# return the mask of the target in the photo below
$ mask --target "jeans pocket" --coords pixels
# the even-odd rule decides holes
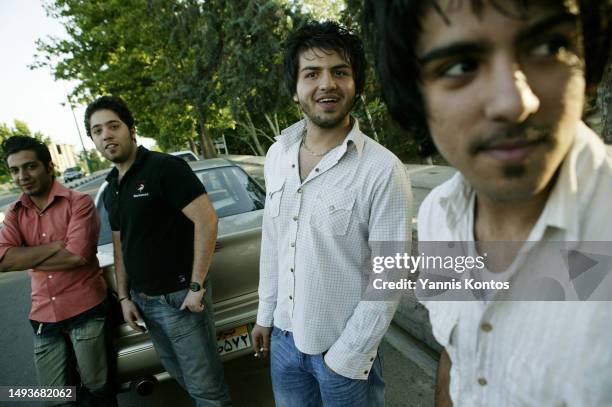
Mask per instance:
[[[189,289],[186,288],[163,295],[165,302],[171,307],[179,311],[188,293]]]
[[[73,328],[72,336],[78,341],[94,339],[98,338],[104,334],[105,323],[106,319],[104,316],[98,316],[90,319],[80,324]]]

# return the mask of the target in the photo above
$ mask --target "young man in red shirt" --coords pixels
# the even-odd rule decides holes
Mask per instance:
[[[34,356],[39,386],[70,386],[69,360],[72,346],[76,359],[82,384],[88,391],[81,393],[86,397],[92,396],[94,405],[116,405],[116,399],[109,393],[107,385],[108,373],[105,332],[106,311],[105,302],[107,291],[96,255],[100,222],[92,199],[87,195],[64,187],[54,177],[54,168],[48,148],[38,140],[25,136],[16,136],[3,141],[2,146],[5,159],[14,182],[23,192],[19,199],[8,208],[0,234],[0,272],[29,269],[32,280],[32,305],[30,319],[34,332]]]

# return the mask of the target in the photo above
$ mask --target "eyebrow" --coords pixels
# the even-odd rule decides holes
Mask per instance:
[[[33,164],[37,164],[38,161],[36,160],[32,160],[34,161],[30,161],[20,164],[22,165],[10,166],[9,169],[19,169],[17,168],[22,167]]]
[[[490,50],[492,46],[488,41],[459,41],[448,45],[444,45],[433,49],[419,58],[419,65],[424,66],[436,60],[457,56],[471,54],[483,54]],[[567,23],[576,23],[577,18],[575,15],[565,12],[555,14],[542,19],[527,27],[520,30],[514,41],[515,44],[519,44],[544,33],[560,25]]]
[[[578,16],[567,12],[562,12],[542,19],[527,27],[519,31],[514,42],[517,44],[529,41],[531,38],[536,37],[560,25],[571,23],[576,24]]]
[[[114,123],[120,123],[120,121],[115,119],[113,119],[104,123],[98,124],[96,124],[90,127],[93,129],[100,126],[109,124]]]
[[[324,69],[324,68],[317,66],[306,66],[300,70],[301,72],[306,71],[318,71]],[[350,65],[346,64],[340,64],[332,67],[329,69],[341,69],[346,68],[350,69],[351,68]]]

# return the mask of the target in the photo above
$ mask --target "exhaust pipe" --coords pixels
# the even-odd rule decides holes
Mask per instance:
[[[154,388],[157,383],[156,378],[151,376],[149,377],[145,377],[135,380],[130,383],[130,389],[136,393],[141,396],[147,396],[152,393]]]

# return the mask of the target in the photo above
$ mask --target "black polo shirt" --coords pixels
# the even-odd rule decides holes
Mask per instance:
[[[183,214],[182,209],[206,191],[203,185],[184,160],[175,156],[150,151],[140,145],[134,162],[118,184],[118,169],[113,169],[107,177],[108,185],[103,194],[103,201],[109,215],[109,220],[112,231],[121,231],[122,250],[125,267],[129,278],[130,288],[149,295],[161,295],[187,287],[190,282],[193,262],[194,228],[193,223]]]

